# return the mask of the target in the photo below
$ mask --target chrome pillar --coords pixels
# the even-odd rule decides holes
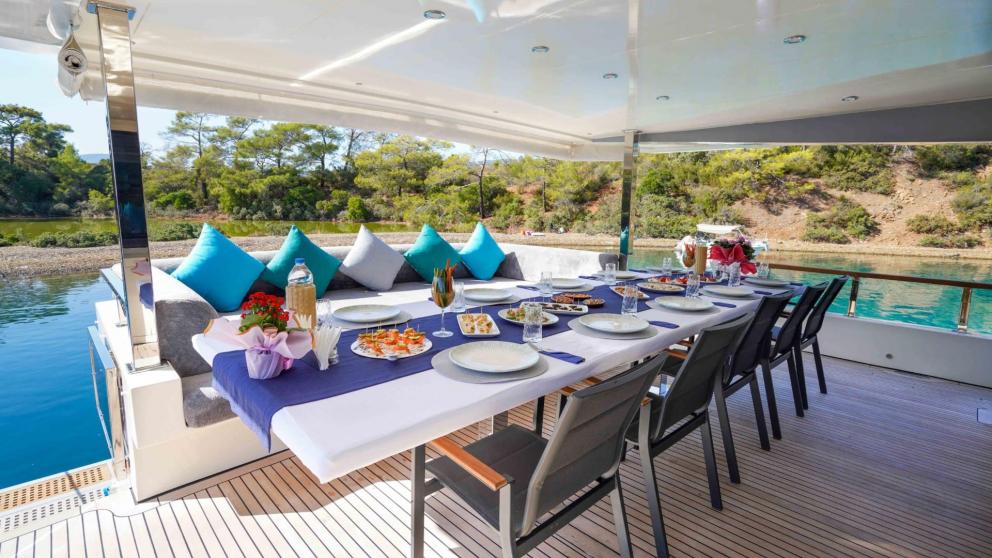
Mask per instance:
[[[636,160],[639,148],[638,141],[639,132],[635,130],[624,130],[624,148],[622,174],[622,182],[620,216],[620,232],[619,269],[626,270],[628,257],[632,251],[633,235],[631,224],[631,207],[633,191],[636,180]]]
[[[160,364],[155,324],[149,245],[141,169],[136,103],[132,64],[129,20],[134,8],[105,2],[89,1],[86,10],[97,15],[102,70],[107,104],[109,140],[117,218],[120,237],[123,289],[122,307],[127,320],[132,350],[131,366],[134,370]]]

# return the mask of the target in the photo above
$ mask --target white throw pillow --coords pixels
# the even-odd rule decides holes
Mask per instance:
[[[354,244],[342,263],[339,271],[371,290],[380,291],[387,291],[392,287],[396,277],[405,262],[404,256],[389,246],[371,232],[363,225],[360,229]]]

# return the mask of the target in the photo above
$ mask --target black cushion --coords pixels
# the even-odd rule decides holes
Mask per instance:
[[[536,434],[519,426],[512,425],[487,437],[466,446],[465,450],[498,472],[513,479],[514,508],[513,515],[518,523],[513,526],[515,533],[520,531],[528,484],[544,451],[547,441]],[[426,469],[446,486],[452,490],[494,528],[499,529],[499,492],[491,490],[447,457],[442,457],[426,463]]]

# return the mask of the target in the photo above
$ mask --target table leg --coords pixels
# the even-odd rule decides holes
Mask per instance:
[[[491,419],[491,433],[495,433],[501,430],[506,428],[509,424],[509,418],[508,411],[505,411],[493,416]]]
[[[412,558],[422,558],[424,554],[425,502],[426,491],[425,480],[425,445],[419,445],[411,450],[411,463],[412,521],[411,526],[412,530],[411,553]]]

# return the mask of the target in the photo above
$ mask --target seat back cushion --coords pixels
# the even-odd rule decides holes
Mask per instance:
[[[460,262],[461,258],[459,254],[448,242],[443,239],[433,227],[428,224],[424,224],[420,235],[415,242],[404,254],[405,259],[417,272],[424,281],[431,282],[433,279],[434,269],[442,268],[446,265],[457,266]]]
[[[340,268],[342,273],[359,284],[375,291],[387,291],[392,287],[406,261],[402,255],[376,236],[363,225],[360,229],[354,244],[345,257]]]
[[[301,231],[293,224],[288,234],[280,249],[264,268],[261,278],[271,284],[282,289],[286,288],[288,275],[294,266],[295,258],[304,258],[306,266],[312,271],[317,296],[322,297],[342,262],[315,244]]]
[[[224,235],[208,224],[204,224],[196,245],[172,275],[192,289],[220,312],[229,312],[238,308],[254,282],[261,274],[265,266],[228,239]]]
[[[474,232],[459,253],[463,264],[474,277],[481,280],[490,280],[496,273],[506,256],[495,240],[483,224],[479,222],[476,226]]]

